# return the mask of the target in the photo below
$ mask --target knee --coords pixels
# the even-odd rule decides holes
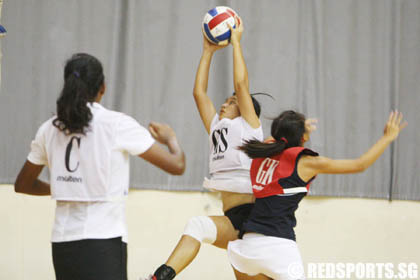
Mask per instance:
[[[191,218],[188,222],[185,227],[184,234],[192,237],[201,243],[203,242],[211,244],[215,242],[217,238],[217,228],[215,224],[212,219],[206,216],[198,216]]]

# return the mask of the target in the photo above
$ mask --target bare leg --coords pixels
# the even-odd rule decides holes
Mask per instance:
[[[239,231],[234,228],[228,217],[224,216],[210,216],[210,217],[216,225],[217,229],[217,237],[216,241],[211,245],[213,245],[219,248],[226,249],[229,241],[233,241],[237,239],[238,239],[238,237]]]
[[[235,275],[235,276],[237,280],[272,280],[272,278],[270,278],[262,274],[259,274],[255,276],[250,276],[244,273],[242,273],[238,271],[234,268],[233,267]]]
[[[183,235],[175,248],[165,264],[171,267],[175,270],[176,274],[178,274],[187,266],[191,263],[198,253],[201,245],[201,243],[194,238],[188,235]]]
[[[183,235],[172,253],[168,259],[166,264],[174,269],[178,275],[185,267],[189,265],[196,256],[200,248],[201,243],[192,237],[187,235]],[[211,245],[224,249],[226,249],[229,241],[237,240],[238,232],[234,228],[229,219],[225,216],[210,216],[216,226],[217,230],[217,240]]]

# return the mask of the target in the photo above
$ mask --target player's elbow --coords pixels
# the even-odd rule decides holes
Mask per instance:
[[[178,160],[174,166],[170,171],[171,174],[174,175],[183,175],[185,171],[186,167],[185,160],[183,157],[182,159]]]
[[[14,185],[14,191],[17,193],[21,193],[20,185],[16,183]]]
[[[240,80],[236,80],[234,84],[235,92],[238,93],[242,92],[247,90],[248,87],[245,79],[238,79]]]
[[[359,158],[360,159],[355,160],[354,165],[353,173],[359,173],[363,172],[369,167],[368,165],[363,159]]]
[[[177,167],[173,169],[170,173],[173,175],[183,175],[185,171],[185,166],[177,166]]]
[[[22,180],[18,177],[15,182],[14,185],[14,191],[17,193],[24,193],[25,191],[24,185],[25,186],[24,182],[22,182]]]
[[[196,98],[200,98],[198,97],[204,96],[206,95],[206,91],[205,91],[201,89],[194,89],[193,92],[193,96]]]

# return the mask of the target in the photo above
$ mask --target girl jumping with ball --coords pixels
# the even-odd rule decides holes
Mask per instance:
[[[246,140],[256,139],[262,142],[263,132],[259,118],[260,106],[256,99],[250,96],[247,70],[243,56],[240,41],[244,26],[236,21],[237,28],[231,28],[231,44],[233,48],[234,80],[235,94],[226,99],[218,114],[207,93],[208,77],[212,57],[214,52],[226,46],[220,46],[212,44],[203,36],[203,51],[196,76],[193,95],[204,126],[209,135],[210,147],[210,172],[211,178],[204,181],[203,187],[221,192],[224,216],[200,216],[191,218],[186,225],[184,233],[166,263],[159,267],[151,278],[157,280],[167,280],[172,279],[184,269],[196,257],[202,242],[207,243],[226,250],[228,242],[238,238],[238,233],[249,214],[254,204],[254,199],[250,182],[249,171],[251,160],[241,151],[237,149]]]

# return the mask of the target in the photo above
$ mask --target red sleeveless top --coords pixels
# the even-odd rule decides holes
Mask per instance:
[[[261,198],[281,194],[286,194],[305,193],[309,191],[310,184],[315,177],[305,183],[297,174],[297,163],[300,156],[305,155],[318,156],[318,153],[303,147],[293,147],[284,150],[283,152],[278,155],[268,158],[257,158],[252,161],[250,172],[253,191],[256,198]]]

